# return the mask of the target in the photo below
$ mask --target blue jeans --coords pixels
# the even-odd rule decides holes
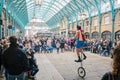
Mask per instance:
[[[57,49],[57,53],[59,53],[59,48],[55,48]]]
[[[101,53],[102,56],[103,54],[105,57],[108,52],[108,50],[104,49],[106,50],[102,50]]]
[[[25,72],[22,73],[18,75],[10,75],[8,72],[8,80],[17,80],[15,79],[20,80],[25,80]]]

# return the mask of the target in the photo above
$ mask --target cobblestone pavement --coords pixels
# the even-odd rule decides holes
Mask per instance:
[[[35,56],[37,60],[37,63],[39,67],[39,71],[36,76],[37,80],[101,80],[102,75],[106,72],[111,71],[112,61],[109,57],[105,57],[95,54],[89,53],[91,52],[85,52],[87,56],[87,58],[84,62],[83,60],[83,67],[84,67],[86,71],[86,75],[85,79],[81,79],[78,75],[77,70],[80,65],[80,63],[75,63],[74,60],[78,58],[77,57],[75,53],[71,52],[66,52],[57,54],[56,52],[52,53],[36,53]],[[4,80],[2,79],[0,79],[0,80]]]

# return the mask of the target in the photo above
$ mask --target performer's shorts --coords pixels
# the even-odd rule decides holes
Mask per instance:
[[[81,48],[83,46],[84,42],[85,41],[81,41],[77,40],[76,43],[76,48]]]

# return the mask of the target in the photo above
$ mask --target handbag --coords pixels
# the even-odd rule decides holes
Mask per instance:
[[[36,75],[39,70],[38,67],[33,67],[32,70],[31,74],[32,76]]]

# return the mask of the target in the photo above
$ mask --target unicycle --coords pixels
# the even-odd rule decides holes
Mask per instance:
[[[80,56],[82,60],[82,61],[78,63],[80,63],[80,67],[78,67],[78,73],[79,77],[83,78],[87,75],[86,74],[85,68],[84,68],[82,63],[84,59],[83,58],[83,54],[81,52]]]

